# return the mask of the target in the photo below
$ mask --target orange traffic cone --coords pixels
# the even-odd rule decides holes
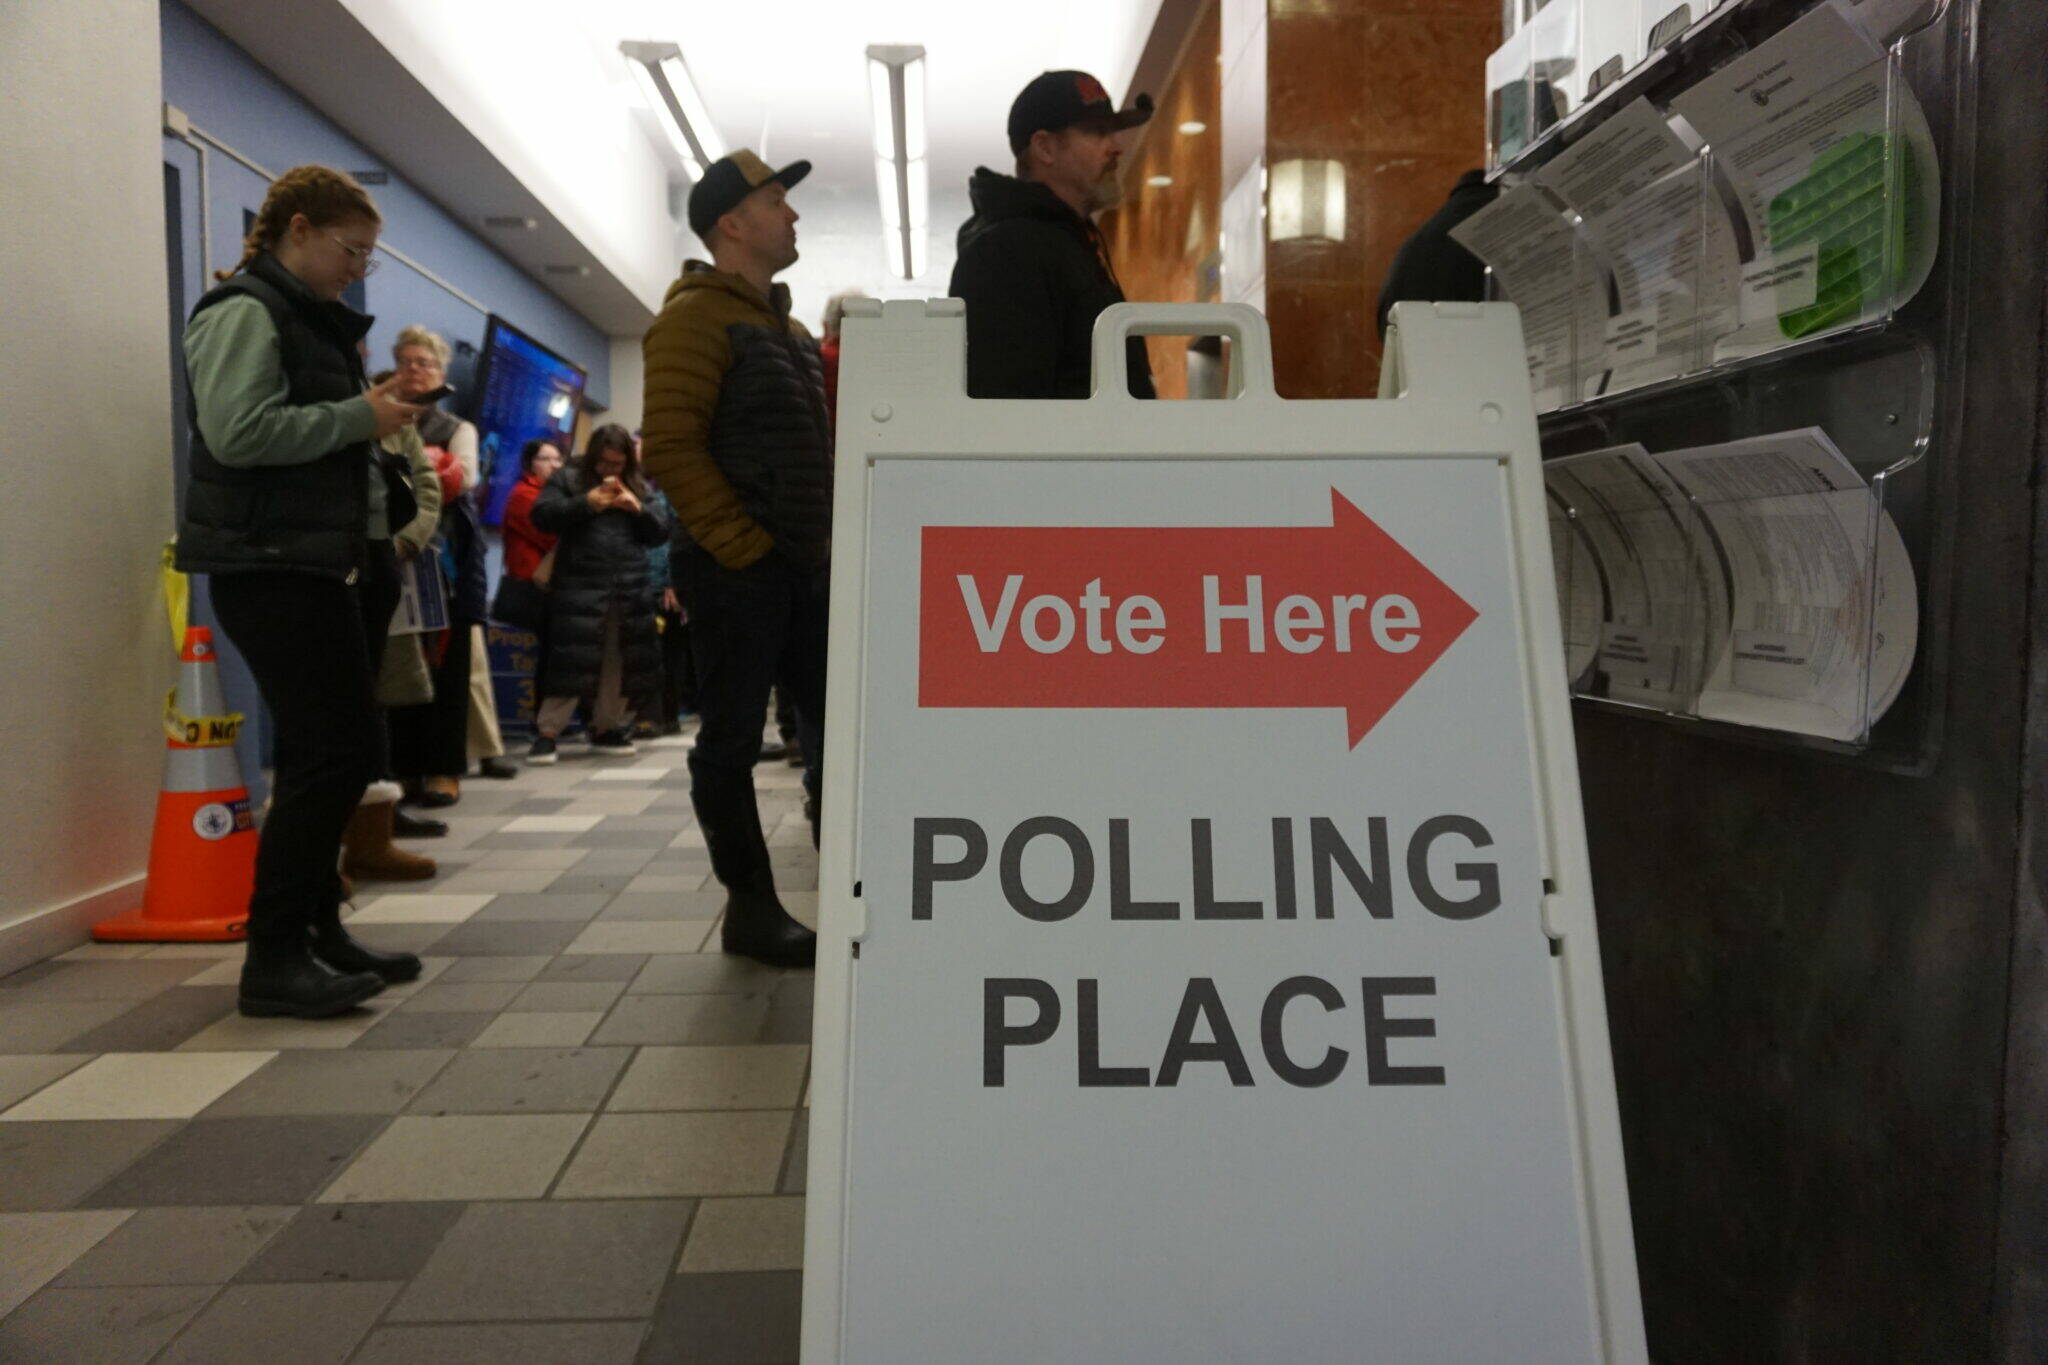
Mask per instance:
[[[142,908],[94,926],[93,937],[104,942],[221,942],[245,939],[258,840],[248,796],[232,746],[243,717],[228,713],[209,628],[191,627],[186,631],[178,688],[166,699],[167,756],[155,823]]]

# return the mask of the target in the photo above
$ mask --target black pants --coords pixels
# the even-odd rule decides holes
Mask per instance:
[[[690,577],[686,600],[701,727],[689,758],[694,806],[719,880],[731,891],[772,890],[772,871],[755,799],[753,777],[772,688],[785,688],[796,710],[799,734],[806,755],[821,755],[827,640],[827,580],[823,571],[800,570],[774,555],[743,571],[731,572],[699,562]],[[813,756],[803,780],[815,803],[822,764]]]
[[[432,655],[441,637],[429,634],[421,641],[428,648],[434,699],[415,705],[389,708],[393,775],[402,780],[416,780],[428,777],[460,778],[468,769],[468,727],[472,631],[469,622],[453,621],[447,634],[445,650],[437,663]]]
[[[242,573],[213,576],[209,585],[215,616],[251,670],[273,722],[275,765],[270,804],[259,838],[255,884],[249,910],[250,939],[281,940],[305,934],[316,909],[338,902],[341,888],[337,865],[343,832],[366,787],[385,767],[383,716],[374,699],[373,640],[379,653],[397,593],[387,550],[379,557],[374,548],[360,588],[308,573]]]
[[[652,717],[658,726],[666,727],[675,722],[684,711],[695,711],[695,678],[687,627],[680,614],[663,611],[661,615],[661,674],[658,705],[646,709],[643,713]]]

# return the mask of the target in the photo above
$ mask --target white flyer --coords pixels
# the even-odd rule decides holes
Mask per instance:
[[[1507,295],[1520,309],[1535,406],[1544,412],[1574,400],[1574,376],[1581,352],[1601,345],[1604,312],[1596,278],[1577,247],[1577,232],[1561,207],[1543,188],[1531,182],[1505,190],[1494,202],[1453,229],[1451,235],[1494,271]]]
[[[1610,275],[1602,363],[1582,365],[1581,391],[1586,397],[1633,388],[1702,367],[1702,329],[1711,338],[1731,328],[1741,273],[1733,233],[1719,198],[1708,193],[1704,170],[1696,154],[1650,102],[1639,98],[1551,160],[1534,178],[1583,218],[1585,231]]]
[[[1722,615],[1705,591],[1686,496],[1640,444],[1632,444],[1547,461],[1544,475],[1553,500],[1570,508],[1596,569],[1600,597],[1597,694],[1611,699],[1675,710],[1686,709],[1707,641]]]
[[[1868,484],[1818,427],[1658,455],[1657,460],[1693,501],[1713,569],[1729,607],[1727,630],[1715,636],[1696,710],[1704,718],[1805,733],[1846,742],[1859,742],[1900,691],[1917,647],[1917,596],[1913,570],[1900,535]]]

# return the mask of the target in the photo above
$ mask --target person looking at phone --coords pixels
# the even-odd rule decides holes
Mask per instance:
[[[419,424],[421,437],[440,477],[443,512],[434,545],[447,593],[449,625],[445,646],[430,651],[435,695],[431,701],[392,712],[393,768],[413,804],[431,808],[451,806],[460,798],[460,780],[474,758],[488,775],[511,777],[517,769],[504,762],[482,631],[488,616],[487,549],[475,497],[479,481],[477,428],[434,405],[453,392],[445,382],[450,346],[439,334],[413,324],[401,330],[391,352],[403,395],[424,407]]]
[[[609,423],[592,433],[585,454],[553,475],[534,501],[530,520],[539,531],[558,537],[550,582],[547,645],[529,764],[555,762],[558,738],[581,702],[590,708],[594,753],[620,755],[637,752],[630,735],[635,699],[645,696],[659,676],[660,656],[655,620],[658,604],[646,549],[669,539],[672,521],[651,499],[630,431]]]
[[[410,953],[380,953],[356,941],[340,922],[344,887],[338,869],[343,833],[367,787],[385,768],[385,734],[374,691],[383,628],[397,594],[389,553],[371,555],[371,530],[384,537],[412,514],[403,478],[388,480],[376,442],[418,420],[422,409],[401,399],[398,382],[370,386],[357,346],[373,320],[342,303],[343,292],[373,270],[381,217],[363,187],[342,172],[307,164],[274,181],[245,239],[243,257],[197,304],[182,341],[190,392],[191,444],[175,567],[207,576],[213,617],[247,663],[272,718],[275,760],[269,811],[260,833],[238,1007],[246,1015],[320,1017],[343,1012],[392,984],[418,978],[422,963]]]

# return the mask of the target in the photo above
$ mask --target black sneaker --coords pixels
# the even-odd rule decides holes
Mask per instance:
[[[526,759],[528,765],[549,765],[557,762],[557,743],[555,739],[542,736],[535,739],[530,746]]]
[[[637,754],[637,746],[629,735],[622,731],[611,731],[595,737],[592,742],[592,753],[599,755],[626,756]]]

